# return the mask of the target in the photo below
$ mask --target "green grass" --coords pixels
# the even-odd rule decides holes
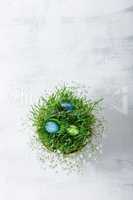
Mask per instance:
[[[32,106],[32,119],[33,125],[40,141],[47,149],[53,152],[59,151],[63,154],[69,154],[81,150],[86,144],[91,143],[93,134],[94,135],[94,131],[97,121],[97,119],[95,115],[96,111],[99,107],[99,101],[94,101],[88,100],[84,97],[80,97],[76,95],[74,90],[72,88],[64,86],[63,88],[57,88],[50,96],[46,97],[41,97],[37,105]],[[45,130],[44,125],[48,120],[52,120],[56,121],[60,128],[56,134],[50,134]],[[61,102],[65,102],[70,102],[74,105],[74,109],[71,112],[66,110],[61,107]],[[77,130],[73,132],[75,134],[69,134],[72,132],[71,128],[76,127]]]

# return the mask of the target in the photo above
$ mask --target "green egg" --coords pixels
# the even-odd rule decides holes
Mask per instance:
[[[70,135],[74,136],[79,134],[79,130],[75,125],[71,125],[71,127],[70,125],[68,129],[67,127],[67,131]]]

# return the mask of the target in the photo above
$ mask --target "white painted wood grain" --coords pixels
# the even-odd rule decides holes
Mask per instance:
[[[107,1],[103,0],[99,1],[95,0],[91,1],[65,1],[61,0],[53,1],[29,1],[5,1],[0,3],[0,100],[0,108],[1,114],[0,133],[1,137],[0,144],[0,200],[19,200],[23,199],[30,200],[74,199],[80,200],[84,198],[86,200],[90,199],[99,200],[128,200],[132,198],[133,194],[133,127],[132,123],[133,117],[133,81],[132,77],[133,69],[133,28],[132,24],[133,18],[133,3],[131,0]],[[76,81],[90,87],[90,96],[104,96],[105,117],[108,122],[107,136],[104,140],[103,154],[97,162],[91,163],[85,174],[81,176],[72,175],[64,178],[61,174],[54,177],[41,169],[38,162],[35,158],[28,145],[28,138],[21,122],[21,119],[25,118],[31,103],[37,99],[47,88],[51,88],[63,81],[71,82]],[[126,111],[123,107],[123,101],[128,102]]]

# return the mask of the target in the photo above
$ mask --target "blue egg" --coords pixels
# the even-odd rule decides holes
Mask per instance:
[[[72,111],[74,108],[73,104],[70,102],[62,102],[61,104],[62,108],[63,108],[67,111]]]
[[[49,133],[53,134],[58,132],[59,130],[59,125],[54,121],[47,121],[45,125],[45,130]]]

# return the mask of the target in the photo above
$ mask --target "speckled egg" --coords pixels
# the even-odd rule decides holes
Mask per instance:
[[[64,102],[61,102],[61,106],[64,110],[69,111],[73,111],[74,107],[74,105],[70,102],[66,102],[68,101]]]

